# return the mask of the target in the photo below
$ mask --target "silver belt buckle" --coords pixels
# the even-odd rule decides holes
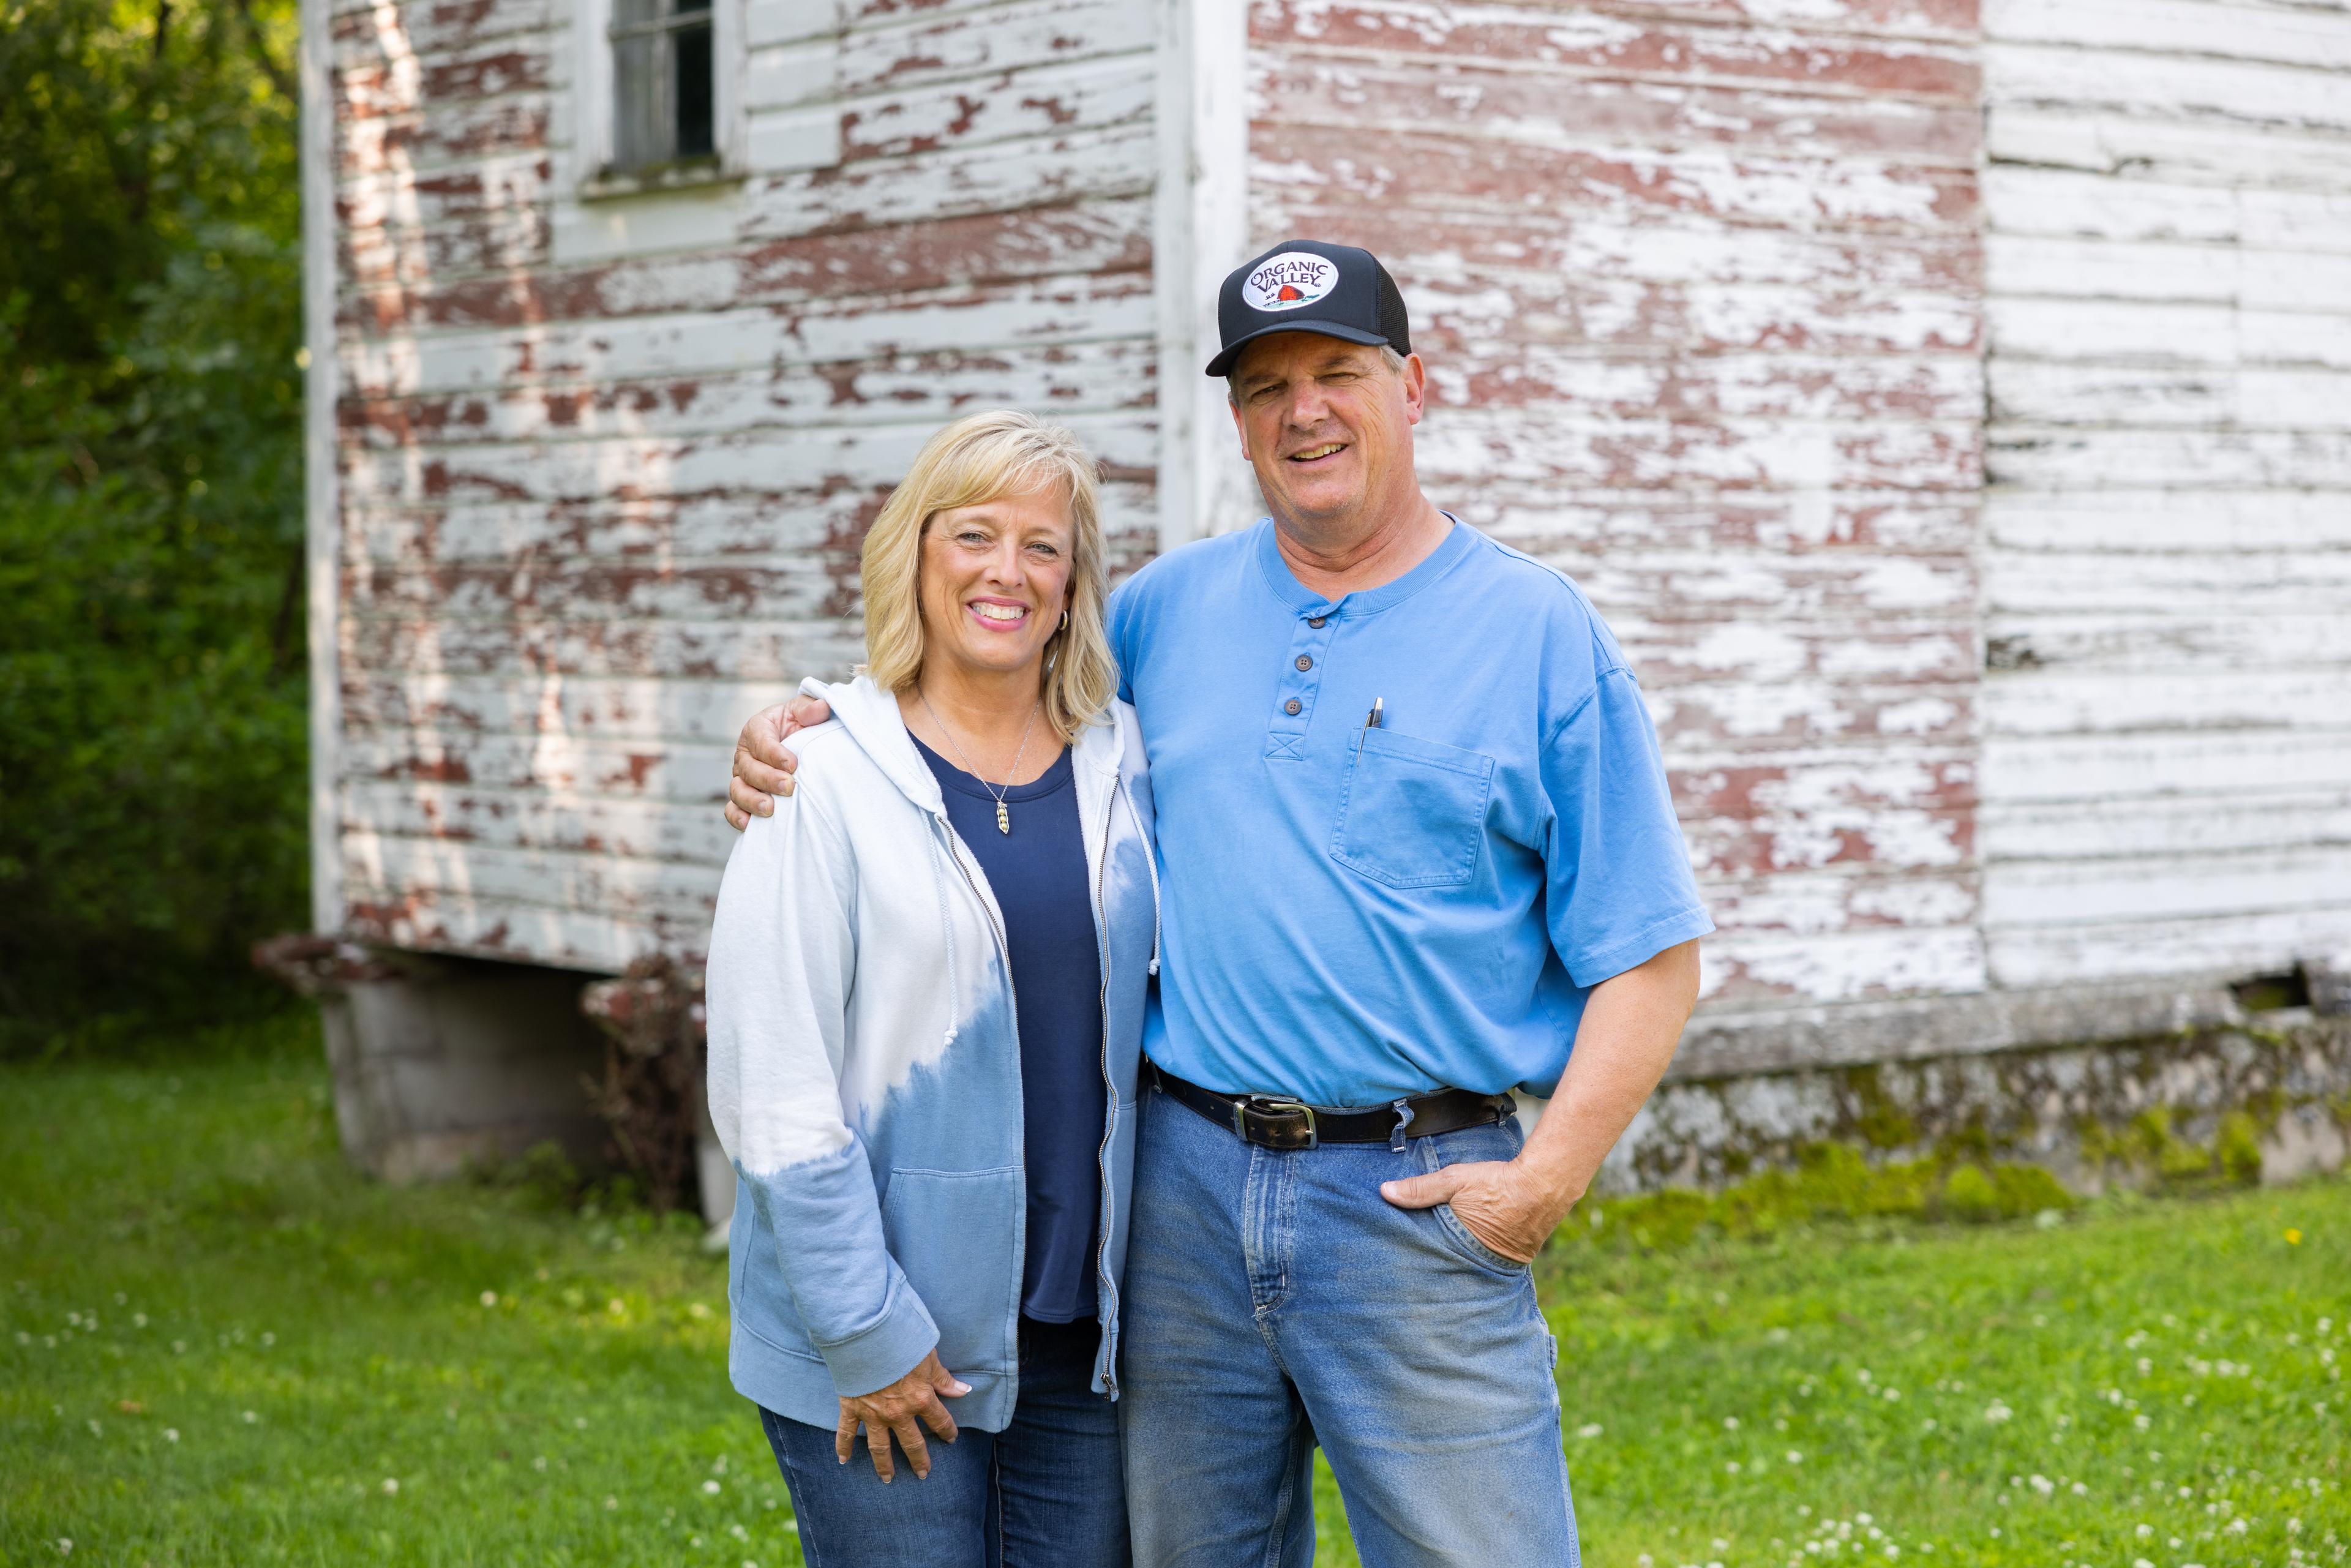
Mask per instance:
[[[1233,1123],[1237,1136],[1248,1143],[1245,1113],[1253,1110],[1267,1113],[1298,1113],[1303,1116],[1307,1134],[1307,1148],[1320,1146],[1314,1108],[1292,1097],[1251,1095],[1236,1099],[1233,1107]]]

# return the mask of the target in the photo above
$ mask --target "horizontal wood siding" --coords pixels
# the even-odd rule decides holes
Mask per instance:
[[[2276,970],[2302,959],[2351,956],[2351,9],[2241,0],[1986,0],[1989,390],[1982,848],[1992,978],[2007,986]]]
[[[958,413],[1007,403],[1061,414],[1104,460],[1115,559],[1131,568],[1155,540],[1154,314],[1150,258],[1155,68],[1150,8],[1121,0],[747,0],[747,177],[721,190],[583,202],[575,191],[569,0],[386,0],[334,7],[340,490],[340,846],[347,928],[373,940],[607,970],[653,948],[698,955],[730,837],[716,809],[740,721],[807,672],[843,672],[857,651],[856,554],[864,528],[925,436]]]
[[[1972,991],[1985,985],[1976,841],[1980,667],[1975,637],[1981,426],[1979,57],[1974,0],[1719,0],[1698,4],[1260,0],[1252,12],[1252,220],[1259,245],[1305,234],[1373,247],[1398,276],[1435,390],[1417,447],[1426,485],[1443,506],[1574,576],[1618,631],[1656,715],[1698,871],[1723,934],[1708,948],[1711,1006]]]

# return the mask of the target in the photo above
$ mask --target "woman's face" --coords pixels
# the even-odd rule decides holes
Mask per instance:
[[[922,542],[919,595],[925,641],[925,656],[960,665],[971,674],[1016,672],[1039,662],[1068,604],[1073,562],[1074,529],[1060,486],[1049,487],[938,512],[929,520]]]

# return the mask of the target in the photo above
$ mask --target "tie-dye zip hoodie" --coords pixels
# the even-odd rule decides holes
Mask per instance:
[[[831,1428],[841,1396],[867,1394],[896,1381],[932,1351],[973,1390],[950,1405],[959,1423],[992,1432],[1008,1425],[1018,1396],[1017,1334],[1026,1215],[1019,1049],[1001,914],[979,864],[952,830],[936,779],[917,755],[893,696],[864,680],[805,688],[831,703],[833,720],[796,736],[798,789],[743,833],[725,870],[707,957],[709,1110],[740,1181],[730,1232],[731,1377],[738,1392],[784,1416]],[[1102,969],[1102,1069],[1108,1087],[1096,1281],[1102,1333],[1092,1386],[1114,1399],[1117,1309],[1126,1240],[1140,1040],[1158,931],[1151,791],[1133,709],[1121,704],[1080,737],[1072,761]]]

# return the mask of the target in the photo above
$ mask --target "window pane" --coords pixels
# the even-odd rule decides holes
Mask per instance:
[[[674,35],[675,126],[674,156],[682,158],[706,156],[715,152],[714,120],[713,34],[707,24],[679,28]]]
[[[672,103],[671,40],[667,34],[657,33],[613,41],[615,105],[615,165],[624,171],[666,162],[676,155],[674,110]]]

